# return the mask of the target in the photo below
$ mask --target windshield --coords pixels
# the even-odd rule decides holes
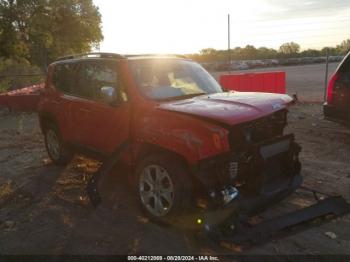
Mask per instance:
[[[189,97],[204,94],[223,92],[220,86],[212,76],[198,64],[194,62],[184,60],[174,59],[157,58],[155,59],[149,59],[131,60],[130,62],[133,74],[139,88],[143,95],[150,99],[159,100],[181,98]]]

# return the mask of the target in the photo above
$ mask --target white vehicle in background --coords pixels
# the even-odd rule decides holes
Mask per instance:
[[[235,62],[232,66],[232,69],[235,70],[245,70],[249,69],[249,66],[243,61],[239,61]]]

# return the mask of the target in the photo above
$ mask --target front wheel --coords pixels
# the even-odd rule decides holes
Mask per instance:
[[[192,204],[192,183],[188,172],[182,162],[169,156],[161,155],[153,155],[146,158],[139,164],[137,169],[138,181],[138,191],[141,204],[143,209],[149,217],[161,220],[163,219],[172,218],[182,214],[188,210]]]
[[[50,158],[54,164],[59,165],[65,165],[69,163],[73,156],[72,152],[65,146],[63,142],[57,127],[53,124],[48,124],[45,129],[45,134],[44,132],[45,139],[45,143],[46,149]]]

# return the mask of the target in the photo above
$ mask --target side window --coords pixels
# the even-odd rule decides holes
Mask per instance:
[[[77,84],[72,93],[78,96],[90,99],[94,99],[94,85],[93,81],[94,67],[93,63],[89,62],[82,62],[79,67],[79,70],[77,76]]]
[[[113,87],[117,94],[119,89],[117,71],[117,64],[114,62],[110,62],[103,61],[96,63],[94,66],[94,71],[92,75],[91,76],[92,82],[94,82],[95,83],[93,88],[94,90],[94,98],[97,100],[102,100],[101,92],[101,88],[104,87]]]
[[[86,98],[95,100],[100,101],[102,100],[101,91],[101,87],[113,87],[115,90],[119,98],[121,90],[121,85],[118,84],[119,82],[117,74],[117,66],[116,62],[106,61],[86,61],[88,62],[83,62],[80,66],[78,77],[78,83],[76,89],[74,93],[78,95]],[[127,99],[125,94],[120,97],[124,100]]]
[[[58,64],[54,69],[52,83],[56,89],[60,90],[64,93],[71,93],[71,92],[76,81],[76,68],[75,64],[71,63],[66,63],[68,64]]]

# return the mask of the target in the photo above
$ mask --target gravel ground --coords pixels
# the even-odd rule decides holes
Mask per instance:
[[[116,169],[108,178],[103,188],[105,200],[101,206],[95,209],[89,203],[85,195],[86,178],[98,167],[99,163],[78,155],[67,168],[57,167],[52,164],[46,154],[36,115],[25,113],[13,113],[0,116],[0,254],[178,254],[341,254],[350,254],[350,214],[325,224],[276,240],[259,245],[245,247],[214,243],[203,234],[177,228],[160,226],[151,222],[139,211],[134,189],[129,186],[122,170]],[[350,128],[323,119],[320,103],[299,103],[291,109],[288,131],[296,133],[296,138],[303,148],[301,155],[305,185],[330,194],[341,194],[350,202]],[[277,213],[304,206],[313,202],[310,194],[300,191],[262,214],[255,219],[262,219]]]

